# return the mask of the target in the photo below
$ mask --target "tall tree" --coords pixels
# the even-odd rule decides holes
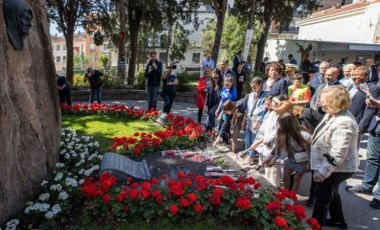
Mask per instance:
[[[214,42],[212,50],[212,58],[216,63],[218,60],[219,52],[222,39],[222,35],[223,31],[224,21],[227,9],[227,6],[228,0],[210,0],[211,6],[214,9],[216,17],[216,33]]]
[[[47,10],[50,20],[56,23],[58,27],[58,31],[62,32],[65,38],[67,50],[67,58],[66,77],[71,84],[73,81],[73,73],[74,57],[73,46],[74,32],[78,26],[83,26],[85,19],[90,13],[95,11],[100,4],[101,0],[46,0],[46,6]]]
[[[189,37],[190,31],[186,30],[180,23],[176,23],[175,25],[174,32],[173,40],[172,51],[170,55],[170,59],[178,61],[186,59],[185,58],[184,53],[185,53],[187,49],[190,44]]]

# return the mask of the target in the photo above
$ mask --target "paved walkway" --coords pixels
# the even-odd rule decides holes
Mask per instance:
[[[366,153],[367,140],[368,136],[364,136],[361,145],[360,152],[360,169],[356,174],[345,183],[341,185],[340,192],[342,200],[345,217],[349,227],[349,229],[380,229],[380,210],[373,209],[369,207],[368,203],[372,200],[372,196],[366,195],[353,194],[345,191],[345,185],[358,185],[364,176],[364,172]],[[190,117],[195,120],[197,120],[197,114],[198,110],[194,104],[179,103],[175,102],[172,108],[172,114]],[[309,194],[311,174],[306,174],[303,179],[299,194],[299,202],[304,205],[307,211],[308,216],[311,216],[312,212],[312,208],[306,207],[305,204]],[[147,105],[146,101],[106,101],[103,103],[111,104],[115,103],[124,104],[131,107],[133,105],[140,108],[146,109]],[[248,165],[243,162],[239,161],[241,167],[249,170]],[[163,102],[159,100],[157,109],[162,110]],[[202,119],[202,122],[206,119],[205,114]],[[334,228],[325,228],[328,229],[336,229]],[[240,139],[240,140],[242,144],[242,139]]]

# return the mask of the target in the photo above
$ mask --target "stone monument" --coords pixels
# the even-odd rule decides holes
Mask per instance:
[[[44,6],[45,0],[17,0],[28,6],[22,9],[27,13],[19,13],[20,20],[27,26],[21,31],[19,40],[23,46],[15,46],[15,42],[10,41],[7,30],[4,8],[4,3],[10,0],[0,0],[0,76],[1,80],[0,87],[0,173],[0,227],[4,224],[9,218],[23,207],[26,201],[32,199],[38,191],[42,180],[47,178],[52,172],[58,159],[58,154],[60,139],[60,115],[53,57],[52,55],[47,14]],[[32,14],[28,14],[29,8]]]

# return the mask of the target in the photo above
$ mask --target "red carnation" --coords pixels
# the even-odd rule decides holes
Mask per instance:
[[[179,209],[177,205],[176,204],[172,204],[169,209],[169,210],[172,215],[176,215],[178,213]]]
[[[159,180],[158,179],[154,177],[154,178],[151,179],[151,183],[155,185],[159,184]]]
[[[302,219],[306,218],[306,215],[304,207],[300,205],[294,205],[292,208],[296,217],[298,220],[302,220]]]
[[[139,198],[140,192],[139,191],[135,189],[131,189],[129,193],[130,193],[131,198],[136,200],[137,199]]]
[[[187,207],[189,205],[189,201],[187,199],[183,198],[181,198],[180,203],[182,207]]]
[[[315,230],[320,230],[321,227],[318,221],[314,218],[310,218],[306,220],[306,223],[311,226],[312,229]]]
[[[127,194],[124,190],[123,192],[119,193],[117,197],[117,199],[120,203],[121,202],[128,198]]]
[[[254,187],[257,191],[261,186],[262,185],[258,182],[254,184]]]
[[[141,190],[150,191],[151,189],[151,184],[148,182],[143,182],[141,186]]]
[[[142,190],[141,193],[142,198],[145,199],[149,198],[150,194],[150,191],[144,190]]]
[[[197,203],[194,207],[195,212],[198,213],[202,213],[203,211],[203,206],[201,204]]]
[[[285,228],[283,229],[287,228],[288,225],[286,219],[282,217],[278,216],[274,219],[274,224],[278,226],[280,228]]]
[[[213,196],[209,197],[209,203],[212,205],[219,206],[221,202],[221,201],[220,197],[212,195]]]
[[[133,151],[134,154],[136,155],[140,155],[141,151],[140,149],[136,147]]]
[[[129,211],[130,207],[129,206],[125,206],[124,211],[127,212]]]
[[[214,189],[213,194],[213,195],[218,197],[222,197],[224,192],[222,189],[217,187],[217,188]]]
[[[111,199],[111,196],[109,194],[105,194],[103,197],[103,200],[105,204],[108,204]]]
[[[132,183],[131,186],[132,189],[137,189],[138,188],[138,184],[136,183]]]
[[[161,192],[158,190],[154,190],[152,193],[152,197],[155,198],[161,195]]]
[[[180,171],[179,173],[178,171],[177,177],[180,179],[186,178],[184,177],[186,176],[184,172]]]
[[[191,193],[187,195],[188,200],[190,203],[194,203],[197,199],[197,195],[195,193]]]
[[[245,198],[241,197],[236,200],[236,204],[237,208],[244,210],[247,210],[251,208],[251,202],[249,198]]]

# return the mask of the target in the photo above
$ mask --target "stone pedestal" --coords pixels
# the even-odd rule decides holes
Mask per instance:
[[[23,207],[26,201],[34,197],[38,191],[42,180],[47,178],[53,170],[58,159],[58,154],[60,139],[60,115],[53,57],[52,55],[47,15],[44,5],[45,0],[27,0],[23,1],[30,7],[33,13],[32,25],[28,35],[24,41],[23,50],[16,51],[9,41],[7,34],[3,6],[4,1],[0,0],[0,112],[0,215],[0,227],[4,224],[10,217]]]

